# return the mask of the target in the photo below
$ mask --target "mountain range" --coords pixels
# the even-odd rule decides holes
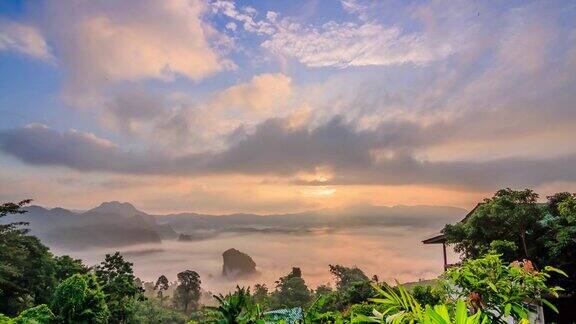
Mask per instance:
[[[445,224],[457,221],[467,212],[460,208],[441,206],[396,206],[390,207],[366,205],[351,206],[346,208],[332,209],[286,214],[259,215],[255,214],[240,214],[216,215],[193,213],[184,213],[164,215],[150,215],[139,210],[130,203],[113,201],[103,203],[92,209],[81,212],[60,208],[50,209],[38,206],[31,206],[26,208],[27,213],[20,215],[13,215],[0,219],[1,223],[20,221],[29,223],[31,232],[50,246],[72,249],[80,249],[92,247],[111,247],[147,243],[158,243],[164,240],[172,240],[177,238],[179,234],[185,234],[193,240],[199,240],[209,238],[224,232],[259,233],[257,232],[290,234],[311,232],[319,228],[333,230],[364,226],[382,226],[437,230]]]

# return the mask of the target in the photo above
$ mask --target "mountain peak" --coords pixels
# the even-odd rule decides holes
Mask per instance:
[[[145,214],[138,210],[135,206],[127,202],[111,201],[109,202],[105,202],[101,203],[98,207],[92,209],[88,212],[106,213],[110,213],[124,215],[132,216],[138,214]]]

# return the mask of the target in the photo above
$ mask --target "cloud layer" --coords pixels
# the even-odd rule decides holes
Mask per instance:
[[[518,186],[536,186],[555,181],[576,181],[576,175],[571,171],[576,162],[576,153],[549,159],[539,158],[507,158],[476,162],[470,161],[432,161],[420,160],[400,148],[426,139],[427,130],[421,130],[422,138],[414,138],[411,131],[407,131],[404,136],[393,131],[385,125],[370,131],[356,130],[338,117],[325,124],[313,129],[287,127],[286,120],[278,119],[268,120],[257,126],[254,132],[233,143],[225,150],[172,156],[161,152],[133,152],[122,150],[113,144],[92,134],[76,131],[58,132],[41,125],[30,125],[21,129],[0,132],[0,149],[29,164],[64,166],[81,171],[100,171],[129,174],[174,175],[227,174],[279,175],[295,177],[293,183],[308,185],[349,185],[353,184],[386,185],[429,184],[475,188],[488,188],[505,185]],[[302,172],[313,172],[319,167],[327,168],[333,174],[330,178],[319,180],[302,180],[296,176]]]
[[[198,0],[139,1],[135,3],[125,4],[105,0],[103,1],[63,1],[43,3],[39,15],[43,18],[36,23],[43,31],[66,74],[66,83],[63,96],[73,105],[93,105],[101,93],[109,85],[120,82],[152,79],[170,81],[178,75],[197,81],[224,69],[230,67],[218,54],[210,42],[219,38],[218,33],[202,21],[206,4]],[[43,39],[34,42],[46,43]],[[30,37],[26,38],[31,44]]]
[[[427,187],[431,193],[439,190],[492,191],[501,186],[553,187],[561,183],[574,184],[576,99],[576,7],[564,2],[480,3],[466,0],[421,2],[348,0],[329,5],[323,2],[255,4],[254,8],[233,1],[169,0],[120,4],[112,0],[44,2],[18,17],[0,18],[0,50],[15,57],[28,56],[16,64],[29,64],[29,57],[51,65],[50,77],[38,76],[40,83],[57,81],[58,92],[26,100],[7,93],[6,106],[9,111],[34,107],[24,120],[7,120],[8,129],[0,129],[0,157],[14,167],[49,174],[87,174],[94,176],[138,178],[151,187],[160,180],[182,178],[191,182],[202,177],[231,178],[237,183],[219,182],[218,188],[185,191],[178,198],[192,202],[194,193],[217,206],[220,195],[239,195],[241,185],[283,187],[264,203],[268,206],[295,206],[313,199],[320,200],[356,190],[350,201],[402,186]],[[246,207],[231,196],[228,205]],[[222,187],[234,186],[234,194]]]

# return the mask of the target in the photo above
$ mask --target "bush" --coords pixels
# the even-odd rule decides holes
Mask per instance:
[[[154,300],[145,300],[137,301],[134,306],[134,323],[151,324],[168,323],[175,324],[186,323],[186,316],[182,313],[178,311],[161,305]]]
[[[85,275],[76,274],[61,283],[56,289],[51,306],[59,323],[107,323],[110,313],[105,302],[105,296],[100,287],[95,276],[91,274]]]

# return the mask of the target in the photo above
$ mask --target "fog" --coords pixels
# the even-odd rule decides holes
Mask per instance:
[[[238,284],[247,286],[256,283],[266,283],[269,288],[273,288],[276,280],[287,273],[295,266],[300,267],[309,287],[314,288],[321,284],[329,283],[333,284],[328,268],[329,263],[360,267],[368,276],[377,275],[381,280],[392,281],[396,279],[402,282],[433,278],[442,272],[442,254],[441,247],[437,245],[422,245],[421,240],[432,235],[429,230],[417,230],[405,227],[361,227],[336,231],[319,229],[309,233],[297,234],[255,233],[227,233],[208,239],[189,242],[165,241],[160,244],[137,245],[118,249],[130,261],[134,263],[134,273],[144,281],[154,281],[162,274],[166,275],[170,281],[174,281],[178,272],[189,269],[196,271],[200,274],[203,288],[213,292],[227,292]],[[249,279],[237,280],[230,280],[221,276],[222,266],[222,252],[229,248],[235,248],[250,255],[256,263],[259,275]],[[83,260],[88,265],[94,265],[100,262],[106,253],[112,253],[115,249],[91,249],[82,251],[54,250],[58,254],[67,254]]]

